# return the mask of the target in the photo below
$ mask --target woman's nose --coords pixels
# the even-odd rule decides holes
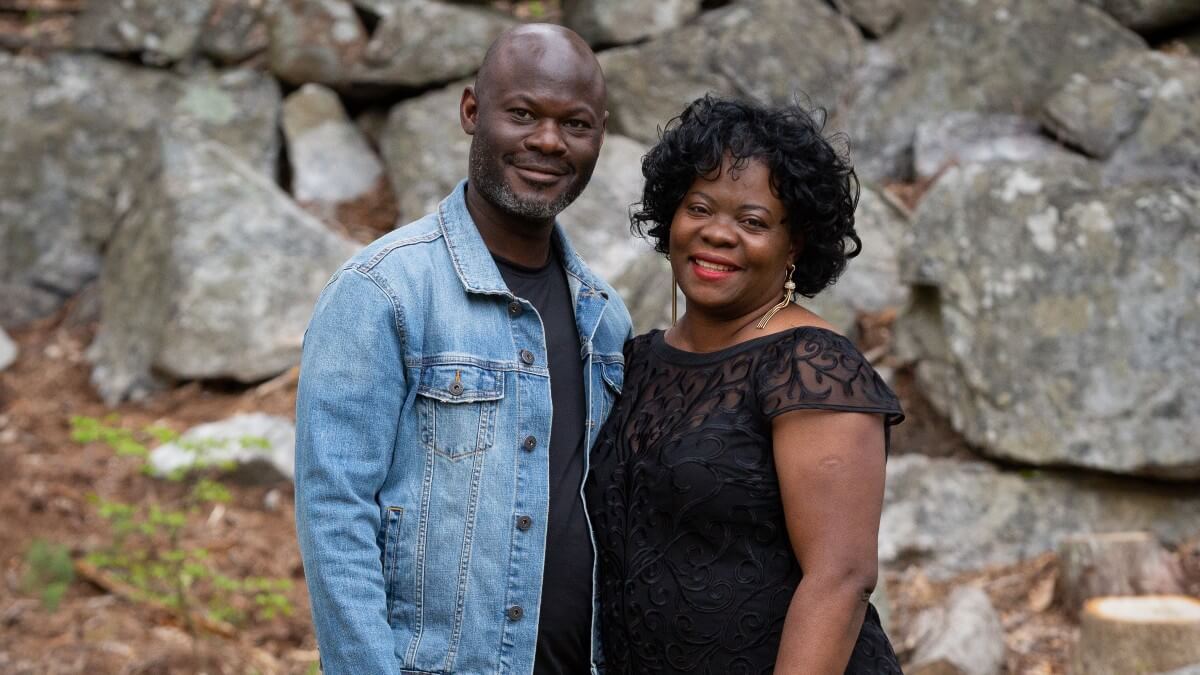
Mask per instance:
[[[736,223],[730,218],[718,215],[707,222],[702,229],[700,233],[702,240],[713,246],[732,246],[737,240],[735,229]]]

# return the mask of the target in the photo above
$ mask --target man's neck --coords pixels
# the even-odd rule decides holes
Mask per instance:
[[[502,211],[490,203],[468,185],[466,195],[467,209],[487,247],[492,254],[522,266],[533,268],[542,267],[549,258],[554,224],[553,218],[541,221],[518,218]]]

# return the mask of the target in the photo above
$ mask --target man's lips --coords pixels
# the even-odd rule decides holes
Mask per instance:
[[[570,173],[570,167],[563,164],[549,164],[541,162],[517,160],[509,163],[524,177],[535,182],[554,182]]]

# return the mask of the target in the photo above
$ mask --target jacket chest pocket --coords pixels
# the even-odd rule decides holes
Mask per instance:
[[[451,459],[458,459],[488,450],[494,443],[499,402],[503,397],[503,373],[472,365],[432,365],[422,370],[417,392],[417,403],[422,441],[426,448]]]

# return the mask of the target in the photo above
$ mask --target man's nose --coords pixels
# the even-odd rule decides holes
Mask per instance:
[[[525,140],[526,147],[546,155],[560,155],[566,153],[566,145],[562,137],[561,129],[557,122],[546,118],[540,122]]]

